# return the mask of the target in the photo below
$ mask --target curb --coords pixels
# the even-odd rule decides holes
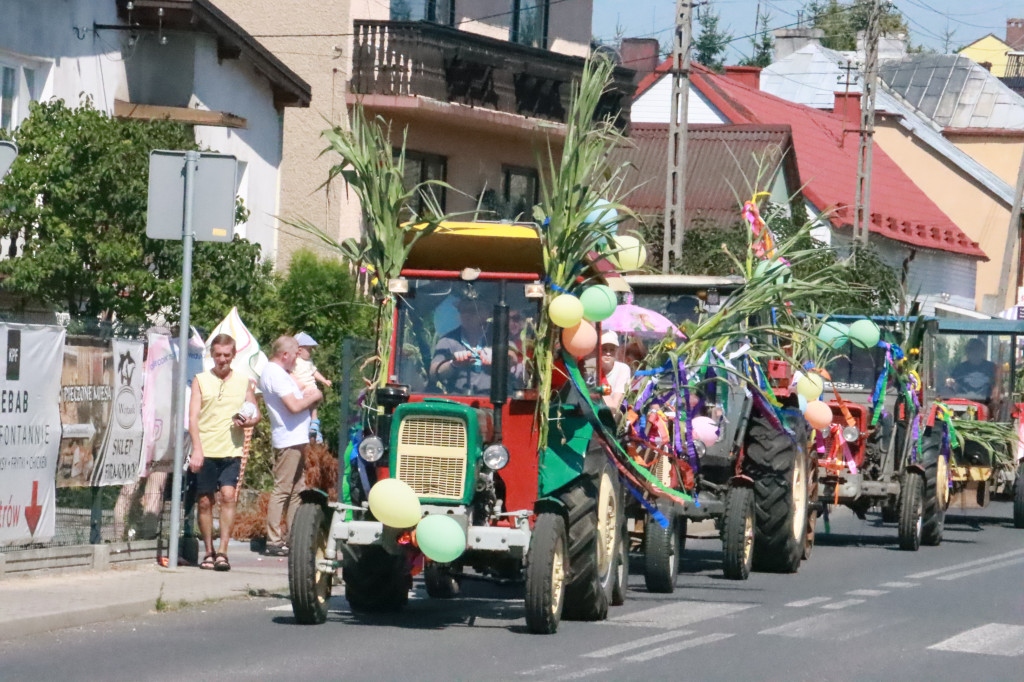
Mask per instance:
[[[62,629],[81,626],[133,616],[143,615],[153,610],[155,601],[149,598],[142,600],[105,605],[19,618],[0,622],[0,640],[4,640]]]

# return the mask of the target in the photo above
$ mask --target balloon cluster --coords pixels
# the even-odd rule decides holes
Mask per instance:
[[[582,357],[593,351],[598,342],[597,330],[592,323],[603,321],[613,314],[617,305],[615,293],[606,285],[596,285],[587,288],[577,297],[567,293],[556,296],[549,304],[548,313],[553,323],[562,328],[562,341],[564,349],[576,357]]]
[[[833,320],[829,320],[822,324],[817,333],[818,340],[823,346],[836,350],[843,347],[848,342],[857,348],[866,349],[877,346],[881,336],[880,330],[876,323],[868,319],[860,319],[849,325]],[[799,378],[796,388],[802,412],[809,425],[816,430],[827,430],[832,422],[833,415],[831,407],[821,399],[824,388],[824,379],[820,374],[808,373]]]
[[[423,517],[419,499],[411,487],[400,479],[386,478],[375,483],[370,490],[368,500],[370,511],[377,520],[387,526],[398,529],[415,528],[416,544],[426,557],[438,563],[449,563],[462,555],[466,547],[466,535],[458,521],[447,515],[434,514]]]

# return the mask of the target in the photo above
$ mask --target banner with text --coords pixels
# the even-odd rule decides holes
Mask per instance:
[[[3,371],[0,375],[0,545],[50,541],[55,533],[55,497],[54,474],[60,440],[58,403],[60,387],[60,369],[65,331],[58,327],[0,323],[0,355]]]
[[[60,419],[62,431],[56,478],[58,487],[79,487],[91,485],[95,460],[105,439],[110,416],[114,382],[114,363],[110,342],[106,340],[72,337],[64,349],[62,371],[60,375]]]
[[[114,338],[112,345],[114,365],[111,408],[111,416],[92,472],[91,483],[95,486],[121,485],[136,482],[139,477],[140,460],[143,438],[143,421],[141,412],[144,372],[144,342]]]
[[[173,420],[173,398],[178,367],[178,340],[162,333],[150,332],[147,337],[147,349],[142,409],[144,432],[142,458],[143,470],[142,475],[146,476],[150,471],[168,472],[173,468],[174,452],[173,431],[169,428]],[[190,383],[195,374],[203,370],[204,343],[197,331],[193,328],[189,344],[186,380]],[[186,436],[185,443],[187,450],[189,442]]]

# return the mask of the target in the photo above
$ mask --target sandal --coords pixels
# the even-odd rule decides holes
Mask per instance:
[[[205,570],[210,570],[215,569],[216,563],[216,555],[212,553],[206,555],[199,565],[199,568]]]
[[[215,571],[229,571],[231,568],[227,555],[222,553],[217,553],[215,559],[213,567]]]

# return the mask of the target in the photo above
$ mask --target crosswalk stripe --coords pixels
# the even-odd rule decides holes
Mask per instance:
[[[597,658],[603,658],[617,655],[631,650],[690,635],[693,635],[693,631],[680,630],[676,630],[605,648],[590,653],[582,654],[582,657]]]
[[[744,604],[725,602],[706,602],[681,600],[673,603],[615,617],[603,622],[608,624],[667,629],[678,629],[702,621],[725,616],[752,608],[755,604]]]
[[[833,642],[847,640],[866,634],[880,627],[877,617],[853,612],[846,612],[842,614],[825,613],[806,617],[778,626],[763,630],[757,633],[763,635],[775,635],[789,637]]]
[[[1024,557],[1006,560],[999,562],[993,563],[989,565],[941,576],[936,579],[940,580],[947,581],[1002,568],[1007,566],[1024,563]]]
[[[880,587],[895,588],[906,588],[919,586],[920,583],[910,582],[893,581],[880,584]]]
[[[830,601],[830,597],[819,596],[791,602],[788,603],[784,606],[791,607],[796,607],[796,608],[809,606]]]
[[[889,590],[861,589],[849,591],[846,594],[850,596],[854,596],[875,597],[884,595],[889,593]]]
[[[1024,555],[1024,550],[1017,550],[1002,554],[976,560],[953,565],[945,567],[908,575],[906,577],[910,579],[918,579],[927,578],[949,572],[987,564],[997,560]]]
[[[265,610],[274,612],[281,611],[291,611],[293,607],[289,604],[282,605],[269,607]]]
[[[966,631],[933,645],[927,648],[934,650],[994,655],[1011,657],[1024,655],[1024,626],[995,623],[990,623]]]
[[[608,671],[611,669],[607,667],[595,667],[573,672],[556,678],[555,677],[553,682],[556,682],[564,680],[571,680],[580,679],[592,675]]]
[[[727,633],[710,633],[710,634],[643,652],[626,657],[624,660],[632,662],[641,662],[705,644],[723,640],[735,635]]]
[[[518,675],[523,676],[529,676],[544,672],[549,672],[565,668],[565,665],[559,664],[549,664],[536,668],[519,672]]]
[[[824,605],[820,608],[832,610],[837,610],[863,603],[866,600],[860,599],[849,599]]]

